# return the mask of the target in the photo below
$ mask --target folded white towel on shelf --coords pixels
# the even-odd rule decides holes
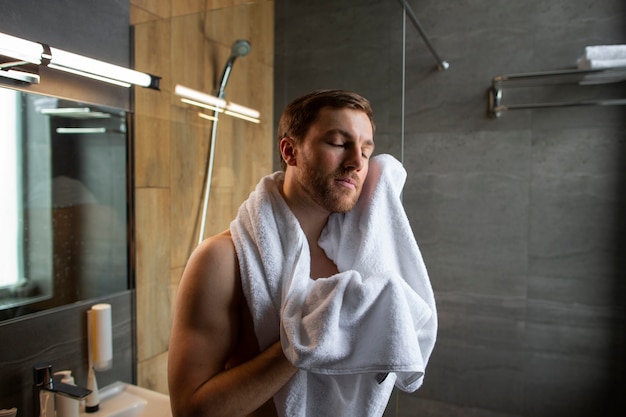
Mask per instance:
[[[578,69],[586,70],[597,69],[604,69],[626,67],[626,45],[603,45],[589,46],[585,47],[584,55],[578,59],[577,64]]]
[[[406,173],[401,164],[390,155],[379,155],[370,160],[370,169],[360,200],[351,212],[331,216],[318,244],[336,264],[341,272],[328,278],[310,279],[310,249],[300,225],[278,191],[284,174],[280,171],[264,178],[240,209],[238,216],[230,226],[240,264],[243,288],[251,311],[260,348],[264,349],[280,338],[286,356],[300,370],[274,398],[280,415],[292,417],[311,415],[382,415],[394,385],[410,393],[421,386],[425,369],[436,339],[437,321],[435,302],[428,275],[400,199]]]
[[[611,59],[613,60],[605,59],[602,60],[598,59],[591,60],[584,58],[578,59],[578,69],[583,69],[587,70],[594,69],[606,69],[613,68],[626,67],[626,58],[622,59]]]
[[[621,60],[626,59],[626,45],[622,44],[617,44],[615,45],[599,45],[589,46],[585,47],[584,59],[593,60],[598,60],[602,61],[607,60]]]

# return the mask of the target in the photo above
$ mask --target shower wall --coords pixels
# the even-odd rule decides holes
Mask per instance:
[[[371,99],[375,111],[377,152],[389,152],[402,159],[409,173],[403,200],[430,274],[438,304],[440,323],[438,341],[427,371],[424,386],[415,394],[395,393],[385,415],[400,417],[479,416],[483,417],[623,415],[626,411],[622,389],[626,367],[626,284],[623,279],[625,244],[626,108],[622,106],[563,108],[509,111],[498,120],[487,117],[487,90],[494,75],[573,68],[587,45],[626,43],[626,4],[621,0],[500,1],[477,0],[460,2],[408,1],[439,52],[452,65],[446,72],[435,71],[435,62],[410,20],[404,25],[400,1],[356,0],[305,2],[276,0],[275,117],[291,98],[315,88],[343,88],[355,90]],[[626,97],[623,83],[596,87],[569,86],[532,89],[517,94],[531,101],[568,99],[583,94]]]

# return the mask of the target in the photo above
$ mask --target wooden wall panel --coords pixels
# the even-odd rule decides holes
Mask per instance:
[[[166,368],[167,348],[172,309],[179,280],[188,258],[197,243],[212,122],[198,117],[199,109],[183,103],[173,93],[176,83],[214,95],[234,40],[247,38],[252,46],[250,54],[236,60],[226,90],[226,100],[262,111],[262,123],[254,124],[222,115],[218,123],[213,175],[205,236],[225,230],[236,215],[238,208],[262,176],[272,171],[273,115],[273,95],[274,1],[212,0],[131,0],[131,19],[135,35],[135,68],[161,76],[161,92],[136,89],[135,104],[136,134],[135,143],[135,191],[137,211],[137,260],[138,384],[167,393]]]
[[[138,361],[146,360],[167,350],[171,322],[170,279],[170,201],[169,188],[138,188],[135,193],[136,221],[137,238],[136,242],[137,272],[136,276],[137,288],[137,317]]]
[[[187,109],[180,106],[175,106],[172,113],[176,115],[176,120],[170,126],[171,134],[174,139],[171,144],[171,185],[171,219],[174,232],[172,234],[171,261],[173,267],[184,266],[191,252],[197,244],[198,238],[199,214],[201,210],[201,200],[203,193],[203,181],[210,141],[210,130],[211,124],[197,116],[198,110]]]

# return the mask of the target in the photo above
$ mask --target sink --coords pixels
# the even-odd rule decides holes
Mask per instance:
[[[126,391],[131,394],[146,400],[147,403],[143,411],[144,412],[138,416],[145,417],[172,417],[170,402],[169,396],[158,392],[130,384],[126,384]]]
[[[169,398],[167,395],[131,384],[120,382],[116,382],[99,390],[100,403],[98,411],[93,413],[86,413],[81,406],[80,417],[172,417]]]

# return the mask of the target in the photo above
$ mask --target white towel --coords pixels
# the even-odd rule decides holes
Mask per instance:
[[[616,45],[599,45],[589,46],[585,47],[584,57],[590,60],[621,60],[626,59],[626,45],[614,44]]]
[[[626,67],[626,58],[622,59],[606,59],[602,60],[598,59],[592,59],[582,58],[578,60],[578,69],[586,70],[597,69],[604,69],[615,68]]]
[[[586,70],[597,69],[602,69],[626,67],[626,45],[616,44],[618,45],[598,45],[585,47],[584,55],[578,59],[577,64],[578,69]]]
[[[260,348],[264,349],[280,338],[286,356],[300,370],[274,398],[280,415],[289,417],[335,415],[375,416],[383,413],[394,385],[410,393],[421,386],[426,365],[435,343],[437,322],[433,293],[423,261],[400,200],[406,174],[401,164],[390,155],[378,155],[370,161],[370,170],[359,202],[350,213],[331,215],[319,243],[341,272],[329,278],[310,279],[309,247],[299,224],[277,190],[284,175],[278,172],[264,178],[240,209],[238,216],[230,226],[240,263],[243,287],[253,318]]]

